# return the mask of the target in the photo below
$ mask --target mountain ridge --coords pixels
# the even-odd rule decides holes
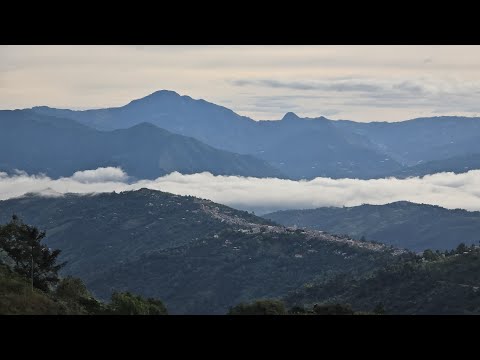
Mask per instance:
[[[421,162],[433,161],[480,152],[480,126],[480,117],[451,117],[445,116],[411,119],[401,122],[356,122],[349,120],[331,120],[322,116],[315,118],[303,118],[292,112],[287,112],[281,120],[259,121],[240,115],[225,107],[203,100],[199,100],[167,90],[159,90],[142,98],[136,99],[121,107],[76,111],[37,107],[31,111],[70,118],[101,130],[110,130],[128,127],[140,122],[149,122],[174,133],[192,137],[216,148],[242,154],[249,154],[266,161],[292,179],[312,179],[316,177],[349,178],[369,179],[387,177],[397,174]],[[438,133],[437,137],[428,136],[433,132]]]
[[[415,251],[423,251],[427,249],[440,250],[452,249],[462,242],[469,244],[477,244],[480,230],[480,212],[459,209],[451,210],[435,205],[413,203],[406,201],[401,201],[382,205],[364,205],[348,207],[326,207],[314,209],[296,210],[286,210],[263,215],[266,218],[288,226],[295,226],[327,231],[339,234],[346,234],[354,238],[359,239],[363,237],[369,240],[380,241],[395,246],[406,248]]]
[[[0,171],[24,170],[29,173],[44,173],[51,177],[69,176],[80,170],[87,170],[110,166],[121,167],[131,176],[144,179],[153,179],[175,171],[186,173],[194,173],[207,171],[217,175],[231,175],[265,177],[283,177],[282,173],[265,162],[250,155],[243,155],[214,148],[194,138],[173,133],[146,122],[139,123],[130,128],[107,131],[100,131],[79,123],[74,120],[43,115],[30,111],[0,111],[0,151],[3,155],[0,159]]]

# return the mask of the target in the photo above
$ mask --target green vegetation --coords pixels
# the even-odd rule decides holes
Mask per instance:
[[[62,279],[58,277],[57,272],[64,264],[56,264],[56,259],[60,251],[50,249],[41,244],[41,240],[45,237],[45,233],[32,226],[24,224],[18,217],[14,216],[8,224],[0,226],[0,251],[2,255],[0,259],[0,315],[12,315],[16,314],[33,315],[92,315],[96,314],[141,315],[167,315],[167,310],[161,301],[153,298],[146,299],[129,293],[113,293],[110,304],[105,304],[96,300],[90,293],[81,279],[68,276]]]
[[[355,246],[335,237],[310,239],[302,230],[291,231],[245,211],[239,211],[207,200],[144,189],[137,191],[86,196],[68,195],[56,198],[47,198],[32,195],[0,202],[0,221],[6,221],[12,213],[18,214],[33,224],[47,230],[48,236],[45,240],[49,247],[63,249],[58,261],[68,261],[60,275],[80,277],[95,297],[107,302],[113,293],[129,291],[144,297],[162,299],[170,312],[176,314],[225,314],[232,305],[262,298],[279,297],[316,278],[329,278],[340,272],[363,273],[397,260],[388,248],[376,250]]]
[[[225,314],[232,305],[261,298],[280,297],[309,281],[334,277],[337,273],[363,273],[399,260],[402,256],[394,256],[386,251],[375,251],[359,248],[342,243],[318,240],[307,240],[304,233],[276,233],[262,232],[254,233],[231,230],[225,230],[212,237],[203,237],[186,245],[150,253],[135,261],[98,273],[95,280],[89,282],[89,287],[101,298],[108,298],[110,289],[128,289],[144,296],[157,297],[165,301],[169,310],[175,314]]]
[[[276,300],[270,300],[264,299],[262,300],[258,300],[251,303],[241,303],[230,309],[227,315],[286,315],[287,311],[283,302]]]
[[[227,315],[345,315],[370,314],[366,312],[354,312],[349,304],[330,303],[318,304],[314,304],[312,308],[306,308],[302,306],[294,306],[287,310],[285,303],[281,300],[275,299],[264,299],[260,300],[257,300],[250,303],[241,303],[230,309]],[[372,314],[379,314],[383,313],[381,309],[375,308],[379,311]]]
[[[132,294],[129,292],[121,293],[115,292],[112,296],[112,300],[108,310],[110,312],[113,314],[124,315],[167,315],[167,311],[165,307],[161,301],[153,298],[143,299],[142,297]]]
[[[11,221],[7,224],[0,227],[0,249],[15,263],[14,269],[18,274],[30,277],[32,288],[35,287],[39,289],[46,290],[51,286],[58,282],[58,272],[66,263],[56,264],[57,258],[61,250],[55,250],[51,251],[47,246],[41,243],[45,236],[45,232],[41,232],[35,227],[24,224],[17,216],[13,215]]]
[[[345,315],[370,314],[480,314],[480,248],[460,243],[455,250],[441,252],[427,249],[420,255],[405,253],[396,256],[385,250],[376,251],[335,241],[308,238],[306,233],[295,231],[280,231],[280,227],[262,225],[257,229],[226,229],[211,237],[203,237],[186,245],[154,252],[143,256],[136,262],[98,272],[98,277],[89,287],[111,298],[109,303],[99,301],[91,294],[82,280],[72,276],[60,277],[49,271],[49,277],[34,276],[34,288],[31,282],[31,277],[9,254],[17,255],[20,264],[25,243],[42,248],[41,241],[46,234],[16,218],[0,228],[0,314],[115,315],[167,315],[166,305],[158,299],[160,293],[174,313],[248,315]],[[44,257],[32,256],[35,272]],[[59,254],[58,250],[44,249],[47,255]],[[56,258],[49,263],[50,269],[56,269]]]
[[[383,205],[367,205],[339,208],[329,207],[307,210],[294,210],[280,211],[264,215],[265,218],[270,219],[286,226],[293,226],[321,230],[336,234],[345,234],[356,239],[366,239],[370,241],[377,241],[397,247],[404,248],[414,251],[422,251],[426,249],[443,250],[455,248],[461,241],[467,244],[477,244],[480,240],[480,212],[471,212],[459,209],[451,210],[431,205],[417,204],[404,201]]]
[[[456,250],[442,253],[429,250],[425,251],[423,256],[417,256],[385,267],[359,277],[343,274],[330,280],[310,283],[284,297],[288,306],[307,307],[317,303],[336,302],[352,304],[353,310],[368,310],[378,314],[480,314],[480,249],[476,247],[470,247],[460,244]],[[371,304],[377,304],[373,309]]]

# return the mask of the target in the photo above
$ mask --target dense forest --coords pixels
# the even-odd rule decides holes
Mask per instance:
[[[325,281],[308,283],[299,289],[287,295],[284,300],[290,306],[311,309],[315,304],[336,302],[350,304],[354,310],[367,310],[374,311],[379,309],[388,314],[480,314],[480,248],[476,246],[467,246],[461,243],[456,249],[444,252],[427,250],[421,255],[387,266],[360,277],[349,274],[342,274],[332,279]]]
[[[283,286],[268,284],[266,276],[275,276],[287,282],[286,271],[291,276],[301,278],[301,266],[294,267],[286,255],[290,252],[298,253],[306,249],[289,249],[286,243],[292,239],[287,237],[275,248],[275,253],[263,253],[264,256],[278,257],[279,263],[272,263],[270,267],[254,267],[247,277],[240,269],[248,262],[245,256],[236,261],[227,255],[225,261],[230,262],[230,267],[222,267],[222,275],[214,270],[215,260],[200,273],[202,281],[186,283],[184,288],[175,284],[182,271],[196,271],[194,259],[205,259],[205,255],[215,248],[193,246],[195,258],[184,251],[169,254],[179,263],[171,270],[172,265],[163,268],[161,260],[155,264],[161,267],[155,272],[143,271],[145,285],[162,286],[166,289],[166,294],[175,294],[175,313],[202,313],[236,315],[344,315],[383,314],[480,314],[480,250],[479,246],[460,244],[456,249],[444,252],[427,250],[420,255],[405,253],[392,261],[377,264],[359,271],[355,262],[344,272],[332,272],[321,266],[316,267],[318,276],[293,290]],[[129,291],[112,291],[109,301],[102,301],[93,296],[81,279],[77,277],[58,275],[66,263],[58,260],[61,250],[48,248],[43,242],[46,233],[14,216],[9,223],[0,226],[0,314],[89,315],[168,315],[167,307],[163,301],[151,296],[140,296]],[[243,233],[250,240],[241,242],[250,246],[245,255],[263,251],[258,247],[269,247],[272,238],[262,238],[263,233],[255,235]],[[106,284],[117,282],[128,277],[118,269],[105,278]],[[171,275],[177,272],[178,276],[169,282],[164,275],[159,282],[150,277],[163,273]],[[328,250],[322,262],[329,263]],[[271,296],[262,296],[265,287]],[[234,232],[227,233],[228,238],[233,238]],[[188,287],[193,287],[194,291],[186,291]],[[218,240],[224,242],[223,234]],[[153,260],[145,258],[147,264]],[[188,262],[181,262],[183,256]],[[306,235],[295,233],[300,237]]]

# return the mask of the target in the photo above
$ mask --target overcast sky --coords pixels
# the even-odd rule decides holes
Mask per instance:
[[[323,115],[333,119],[349,119],[359,121],[396,121],[425,116],[453,115],[480,116],[480,46],[0,46],[0,109],[26,108],[39,105],[64,108],[82,109],[120,106],[158,90],[166,89],[228,107],[238,113],[257,120],[281,118],[289,110],[301,116],[315,117]]]

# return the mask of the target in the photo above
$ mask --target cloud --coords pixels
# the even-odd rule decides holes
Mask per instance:
[[[473,170],[463,174],[441,173],[418,178],[399,179],[393,178],[367,180],[318,178],[308,181],[296,181],[272,178],[259,178],[232,176],[215,176],[207,172],[188,175],[184,175],[177,172],[152,180],[142,180],[130,183],[126,182],[127,176],[121,169],[108,168],[93,170],[93,175],[88,175],[85,182],[84,172],[77,173],[71,177],[54,180],[44,175],[8,174],[0,173],[0,200],[21,196],[26,193],[38,193],[47,196],[56,196],[67,192],[84,194],[106,192],[135,190],[146,188],[168,192],[180,195],[190,195],[208,199],[240,209],[253,210],[259,213],[283,209],[313,208],[325,206],[354,206],[364,204],[383,204],[402,200],[437,205],[451,209],[460,208],[468,210],[480,210],[480,170]],[[116,177],[105,177],[97,174],[116,174]]]
[[[102,167],[94,170],[90,170],[80,171],[75,172],[71,178],[74,182],[75,181],[82,183],[93,183],[114,181],[120,182],[124,182],[128,180],[128,176],[123,170],[119,168],[109,167]]]
[[[341,92],[348,91],[363,91],[367,92],[384,90],[381,86],[372,83],[358,82],[351,80],[313,81],[282,81],[267,79],[262,80],[232,80],[231,83],[236,86],[247,86],[251,85],[258,86],[263,86],[273,88],[279,88],[293,90],[314,90],[337,91]]]
[[[426,92],[424,88],[421,84],[415,83],[411,81],[404,81],[391,83],[374,80],[364,79],[333,79],[321,81],[308,80],[304,81],[281,81],[270,79],[263,79],[259,80],[233,80],[229,82],[236,86],[261,86],[273,88],[280,88],[292,90],[315,90],[339,92],[355,92],[374,93],[397,92],[405,92],[418,94]]]

